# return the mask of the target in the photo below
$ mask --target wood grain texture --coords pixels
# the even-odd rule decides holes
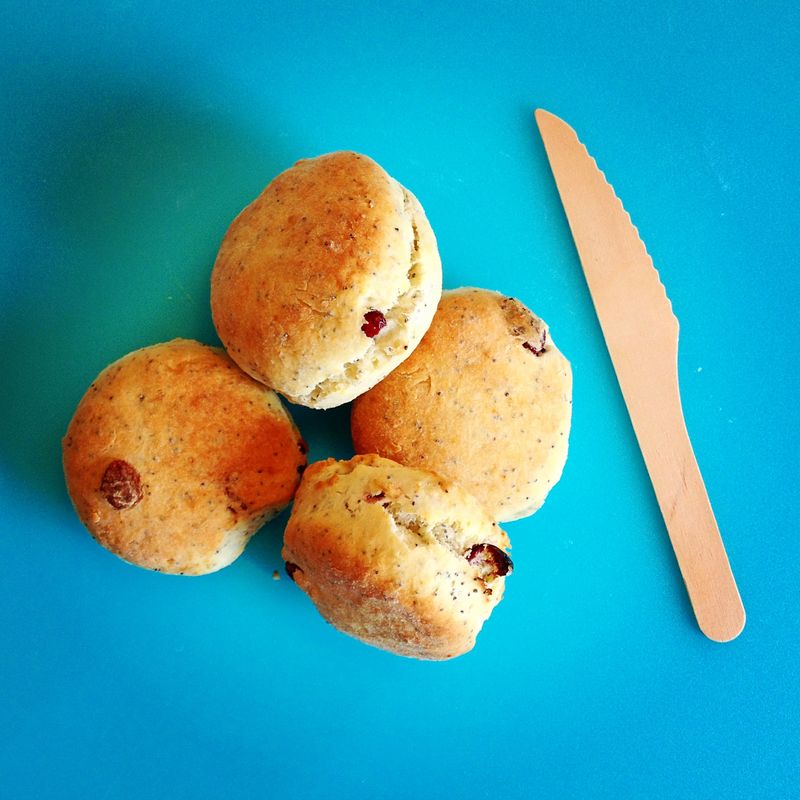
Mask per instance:
[[[559,118],[539,108],[536,118],[613,364],[699,626],[708,638],[722,642],[735,638],[745,626],[745,613],[684,421],[677,375],[678,323],[654,265],[620,200],[572,129]]]

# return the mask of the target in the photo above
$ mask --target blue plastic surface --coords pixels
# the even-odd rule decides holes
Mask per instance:
[[[9,2],[0,11],[0,271],[0,336],[3,364],[0,398],[0,798],[109,798],[788,798],[798,795],[799,566],[797,360],[798,15],[795,4],[681,3],[327,3]],[[546,319],[574,371],[574,421],[565,475],[538,515],[508,526],[517,569],[473,653],[448,663],[419,663],[370,649],[328,627],[290,580],[273,581],[285,515],[260,533],[233,567],[202,579],[171,578],[130,567],[96,546],[72,512],[60,472],[60,438],[85,387],[105,364],[134,348],[181,335],[216,342],[208,306],[208,275],[221,237],[236,212],[295,159],[343,147],[367,152],[420,197],[439,239],[447,287],[479,284],[515,295]],[[649,247],[681,324],[680,377],[688,426],[748,612],[748,625],[737,642],[710,643],[697,630],[600,332],[532,115],[539,105],[572,123],[615,187]],[[347,409],[294,412],[315,458],[350,454]]]

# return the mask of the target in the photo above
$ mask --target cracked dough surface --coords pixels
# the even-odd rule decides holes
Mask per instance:
[[[412,356],[374,388],[355,400],[350,423],[357,453],[376,453],[404,464],[431,469],[461,484],[482,502],[494,519],[507,522],[535,513],[560,477],[566,460],[571,417],[572,380],[570,364],[555,346],[545,323],[518,301],[484,289],[466,288],[444,292],[431,326]]]
[[[80,401],[63,441],[63,461],[68,490],[79,517],[97,541],[124,560],[152,570],[193,575],[216,571],[236,560],[255,531],[291,501],[305,463],[306,446],[277,395],[241,372],[222,350],[180,339],[131,352],[102,371]]]
[[[505,551],[510,545],[505,532],[492,521],[474,498],[457,485],[429,471],[405,467],[378,456],[368,455],[341,462],[330,459],[309,465],[298,490],[286,530],[282,555],[294,580],[309,596],[323,616],[339,630],[379,648],[410,657],[437,660],[451,658],[471,650],[481,627],[503,595],[505,577],[488,575],[466,557],[473,545],[488,544]]]
[[[237,216],[224,238],[214,266],[211,283],[212,314],[217,331],[229,354],[245,372],[299,404],[326,409],[347,402],[371,387],[409,356],[429,326],[441,293],[441,265],[434,235],[419,201],[369,157],[344,150],[301,161],[274,179],[256,200]],[[372,339],[361,330],[366,312],[377,310],[385,316],[387,325]]]

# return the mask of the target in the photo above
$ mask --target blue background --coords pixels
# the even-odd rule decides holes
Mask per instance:
[[[0,795],[4,798],[522,797],[785,798],[798,795],[799,588],[797,359],[798,15],[793,3],[637,3],[312,4],[120,2],[4,3],[0,12],[0,204],[0,334],[4,377],[0,400]],[[221,237],[235,213],[296,158],[348,147],[370,154],[419,196],[438,236],[448,288],[472,283],[512,293],[545,318],[573,366],[575,383],[571,452],[563,479],[536,517],[509,525],[517,570],[472,654],[448,663],[415,663],[365,647],[326,626],[290,580],[273,581],[285,515],[259,534],[239,562],[216,575],[195,579],[165,577],[128,566],[98,547],[78,523],[63,488],[59,440],[84,389],[105,364],[134,348],[183,335],[216,342],[208,307],[208,275]],[[740,639],[724,646],[705,640],[695,625],[615,379],[531,113],[538,105],[561,115],[575,127],[616,188],[646,241],[681,322],[680,373],[687,422],[749,615]],[[315,458],[349,455],[348,410],[296,410]]]

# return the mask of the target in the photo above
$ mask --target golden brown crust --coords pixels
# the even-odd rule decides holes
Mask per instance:
[[[330,459],[310,465],[301,483],[285,533],[283,556],[293,578],[312,600],[322,615],[337,628],[367,643],[401,655],[434,660],[451,658],[470,650],[481,627],[503,595],[504,576],[480,570],[477,560],[468,561],[474,545],[492,545],[503,561],[511,562],[502,552],[510,546],[506,534],[490,519],[475,500],[457,485],[426,470],[411,469],[371,454],[340,462]]]
[[[125,560],[150,569],[183,574],[200,574],[224,567],[240,554],[251,535],[263,522],[290,502],[306,460],[300,435],[276,395],[242,373],[221,350],[187,340],[177,340],[133,352],[106,368],[95,380],[79,404],[63,441],[63,459],[68,491],[81,520],[101,544]]]
[[[301,161],[274,179],[256,200],[236,217],[223,240],[212,274],[211,304],[215,326],[230,355],[246,372],[300,404],[322,408],[345,403],[377,381],[410,353],[429,325],[441,292],[441,266],[432,230],[418,201],[369,157],[350,152],[339,152]],[[363,334],[364,314],[375,309],[386,315],[387,327],[373,339]]]
[[[555,346],[544,322],[515,300],[490,291],[471,288],[445,292],[431,326],[413,355],[370,391],[358,398],[352,407],[351,426],[356,453],[377,453],[401,463],[431,469],[460,483],[483,503],[494,519],[509,521],[532,513],[540,507],[550,489],[559,479],[566,459],[571,413],[571,367]]]

